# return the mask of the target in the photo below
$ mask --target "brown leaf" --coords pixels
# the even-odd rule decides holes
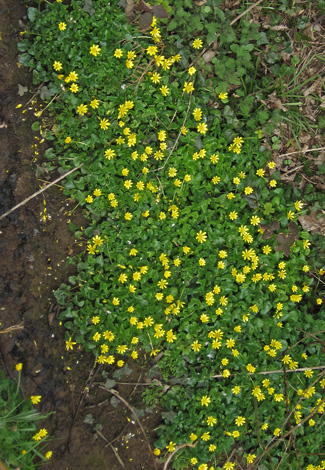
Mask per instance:
[[[153,13],[155,17],[160,18],[168,18],[169,16],[167,12],[162,5],[157,5],[153,7]]]
[[[150,6],[142,0],[138,0],[137,4],[135,5],[134,9],[138,11],[149,12],[151,12],[152,11]]]
[[[274,231],[278,229],[280,225],[279,224],[278,220],[274,220],[271,224],[270,226],[270,230]]]
[[[146,12],[142,14],[139,20],[139,26],[142,31],[149,29],[152,23],[153,19],[153,13],[151,12]]]
[[[292,221],[289,224],[289,229],[292,234],[295,238],[298,236],[299,232],[298,226]]]
[[[273,234],[273,232],[269,230],[265,230],[262,235],[262,239],[266,240],[270,238],[272,238]]]
[[[126,17],[128,22],[132,22],[134,19],[136,15],[135,14],[134,7],[135,9],[135,4],[134,0],[127,0],[127,5],[125,9],[125,11]]]

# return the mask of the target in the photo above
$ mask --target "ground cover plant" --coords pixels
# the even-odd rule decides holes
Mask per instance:
[[[40,402],[42,396],[33,396],[28,400],[22,399],[19,388],[22,363],[16,365],[18,376],[17,386],[12,380],[6,378],[0,369],[0,464],[1,468],[15,468],[20,467],[26,469],[34,469],[36,461],[48,461],[52,455],[51,451],[46,451],[44,443],[48,440],[48,434],[46,429],[38,427],[38,422],[47,417],[42,415],[33,406]],[[9,467],[3,467],[4,464]]]
[[[20,43],[21,62],[33,69],[34,83],[41,85],[56,123],[41,131],[53,145],[44,154],[51,164],[58,159],[61,172],[77,169],[66,178],[64,193],[85,209],[89,222],[88,227],[74,227],[76,235],[86,248],[74,261],[79,272],[55,293],[59,303],[65,307],[61,315],[67,329],[66,348],[71,351],[78,343],[95,355],[98,363],[120,368],[137,359],[141,349],[157,361],[157,369],[168,389],[161,399],[166,412],[154,453],[164,459],[169,454],[175,468],[232,469],[241,464],[251,468],[325,468],[318,453],[322,442],[325,379],[322,353],[325,318],[318,287],[325,269],[320,258],[310,263],[310,236],[297,224],[297,216],[304,213],[304,202],[298,198],[288,199],[271,154],[261,142],[268,115],[262,108],[247,119],[255,104],[245,91],[254,68],[250,54],[256,46],[249,34],[243,35],[247,24],[222,43],[226,53],[214,62],[217,75],[199,65],[201,50],[213,41],[201,33],[185,46],[172,32],[171,22],[154,18],[149,28],[142,32],[126,22],[124,13],[116,3],[74,1],[67,5],[55,1],[42,11],[31,6],[27,11],[31,24],[27,38]],[[229,87],[243,85],[244,94]],[[227,58],[228,47],[236,56]],[[240,120],[235,114],[241,108]]]

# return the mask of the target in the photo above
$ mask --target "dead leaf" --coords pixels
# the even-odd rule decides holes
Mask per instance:
[[[151,7],[142,0],[138,0],[137,4],[134,7],[135,10],[145,12],[150,12],[152,11]]]
[[[316,211],[311,211],[309,215],[298,216],[298,219],[303,229],[311,233],[313,233],[317,232],[321,234],[325,234],[325,211],[318,210]],[[318,217],[320,214],[324,215],[320,218],[318,218]]]
[[[202,55],[204,56],[202,56],[206,64],[207,63],[208,63],[212,61],[212,60],[216,55],[216,51],[210,50],[209,50]]]
[[[168,18],[169,16],[167,12],[162,5],[157,5],[153,7],[153,13],[155,17],[160,18]]]
[[[84,7],[83,5],[83,10],[91,16],[93,16],[95,12],[95,10],[92,5],[92,0],[85,0]]]
[[[23,96],[24,94],[24,93],[28,92],[28,88],[19,84],[18,85],[18,94],[19,96]]]
[[[269,107],[272,109],[280,109],[285,112],[287,111],[287,108],[284,106],[283,105],[280,99],[279,98],[277,99],[272,103],[271,103]]]
[[[151,12],[144,12],[140,17],[139,22],[139,26],[142,31],[144,31],[150,28],[151,25],[153,20],[153,13]]]
[[[312,84],[312,85],[305,90],[303,94],[304,94],[305,97],[311,94],[312,93],[314,93],[317,88],[318,88],[321,83],[319,79],[316,79]]]
[[[134,19],[136,15],[134,10],[135,6],[135,4],[134,0],[127,0],[127,7],[126,5],[125,11],[126,17],[128,22],[132,22]]]

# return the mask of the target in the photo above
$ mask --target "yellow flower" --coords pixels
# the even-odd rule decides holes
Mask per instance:
[[[32,405],[33,403],[34,405],[40,403],[42,397],[40,396],[31,396]]]
[[[16,371],[21,371],[23,366],[23,364],[21,363],[17,363],[15,367],[16,369]]]
[[[195,342],[191,344],[191,346],[193,350],[193,351],[197,352],[201,349],[202,345],[196,340]]]
[[[201,438],[203,441],[207,441],[210,440],[211,436],[210,438],[210,434],[209,432],[205,432],[201,437]]]
[[[273,179],[272,179],[269,184],[271,184],[269,185],[273,188],[276,187],[277,183],[277,181]]]
[[[108,119],[107,119],[103,118],[105,119],[100,119],[100,128],[104,130],[107,130],[110,125],[110,121],[109,123]]]
[[[154,56],[158,53],[158,49],[157,46],[149,46],[146,50],[147,54],[150,56]]]
[[[256,458],[256,455],[254,454],[248,454],[247,457],[247,463],[251,464],[252,463],[253,463]]]
[[[96,57],[100,53],[101,49],[99,46],[100,45],[92,45],[90,48],[90,49],[89,53],[94,56]]]
[[[203,43],[201,39],[198,38],[194,40],[192,44],[193,48],[197,49],[201,49],[203,45]]]
[[[191,76],[195,74],[196,72],[196,68],[192,66],[192,68],[191,66],[188,70],[189,75]]]
[[[209,398],[206,394],[205,397],[204,395],[201,399],[201,406],[208,406],[211,402],[210,396]]]
[[[239,427],[244,425],[246,421],[246,419],[244,417],[240,416],[238,416],[235,421],[235,424]]]
[[[287,212],[287,219],[290,220],[294,220],[294,215],[295,213],[290,210]]]
[[[151,77],[151,81],[156,84],[157,83],[159,83],[161,78],[161,76],[156,72],[154,72]]]
[[[196,238],[198,242],[202,244],[202,243],[206,242],[207,238],[206,232],[202,232],[202,230],[201,230],[196,234]]]
[[[60,22],[58,26],[60,30],[60,31],[64,31],[65,30],[67,26],[66,23],[62,22]]]
[[[93,339],[96,343],[97,342],[100,340],[101,336],[101,334],[97,332],[93,335]]]
[[[45,457],[48,461],[52,456],[53,452],[52,451],[48,451],[45,455]]]
[[[119,58],[121,58],[123,55],[123,51],[120,49],[116,49],[114,53],[114,57]]]
[[[206,134],[206,133],[208,129],[207,125],[204,123],[199,123],[197,126],[197,132],[201,134]]]
[[[156,448],[155,448],[153,452],[155,454],[153,455],[159,456],[161,453],[160,449]]]
[[[70,350],[73,350],[73,346],[78,343],[72,341],[71,337],[70,336],[68,341],[66,341],[66,349],[68,350],[72,349]]]
[[[189,93],[193,91],[194,91],[194,89],[193,82],[185,82],[184,84],[183,91]]]
[[[78,106],[77,109],[78,114],[81,114],[79,115],[84,116],[87,112],[88,110],[87,105],[82,104]]]
[[[167,342],[172,343],[177,339],[176,335],[174,334],[172,329],[170,330],[166,333],[166,338]]]
[[[268,163],[268,167],[271,169],[274,169],[275,167],[275,162],[272,161]]]
[[[196,121],[200,121],[202,118],[202,112],[201,108],[195,108],[192,114],[194,118]]]
[[[229,461],[225,463],[223,467],[224,470],[231,470],[235,469],[235,463]]]
[[[301,200],[297,200],[294,204],[296,210],[299,211],[302,209],[304,204],[303,204]]]
[[[56,71],[60,71],[62,68],[62,63],[58,61],[54,61],[53,66],[54,70]]]
[[[162,95],[166,97],[169,93],[169,88],[165,85],[163,85],[160,89],[160,90],[162,94]]]
[[[213,427],[214,425],[214,423],[215,425],[217,421],[215,417],[209,416],[207,419],[207,425]]]
[[[170,442],[166,447],[168,451],[169,452],[173,452],[176,448],[176,444],[171,441]]]
[[[227,93],[222,93],[222,92],[217,96],[222,100],[226,100],[228,97],[228,93],[226,92]]]
[[[230,220],[234,221],[235,220],[238,218],[238,213],[235,211],[231,211],[233,212],[230,212],[229,216]]]

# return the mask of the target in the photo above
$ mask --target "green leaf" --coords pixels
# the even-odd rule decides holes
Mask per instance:
[[[27,11],[27,15],[29,20],[32,22],[34,22],[37,18],[39,16],[39,12],[37,8],[31,7],[29,7]]]

